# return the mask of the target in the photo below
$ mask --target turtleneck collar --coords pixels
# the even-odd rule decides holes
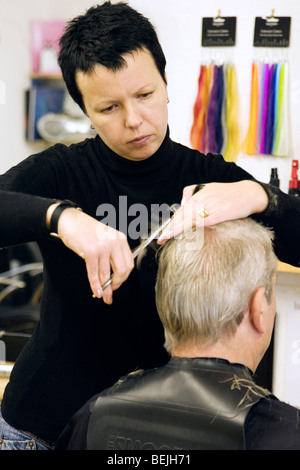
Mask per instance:
[[[130,160],[123,157],[112,151],[102,140],[98,135],[96,138],[97,149],[103,165],[109,168],[111,172],[118,176],[126,177],[130,176],[134,177],[138,176],[140,178],[144,175],[148,177],[153,173],[159,172],[166,164],[169,165],[172,160],[172,142],[169,136],[169,127],[167,130],[164,140],[158,150],[151,156],[143,160],[137,161]]]

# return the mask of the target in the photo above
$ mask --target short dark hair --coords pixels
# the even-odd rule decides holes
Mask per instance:
[[[123,2],[112,4],[109,0],[104,3],[89,8],[84,15],[79,16],[68,22],[64,33],[60,40],[60,49],[58,60],[68,91],[76,103],[85,111],[82,96],[76,82],[76,72],[81,71],[85,73],[92,72],[96,64],[100,64],[112,70],[118,70],[125,66],[124,54],[143,49],[147,49],[152,55],[158,70],[165,82],[165,72],[166,60],[154,27],[147,18]]]

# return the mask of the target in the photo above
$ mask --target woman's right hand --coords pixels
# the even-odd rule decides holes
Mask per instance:
[[[113,291],[119,288],[123,282],[127,279],[134,266],[133,256],[131,251],[125,234],[114,229],[98,221],[92,217],[74,208],[67,208],[61,214],[58,223],[58,236],[66,246],[79,256],[85,260],[88,277],[91,289],[95,297],[102,298],[106,304],[112,304]],[[112,273],[112,283],[102,291],[101,287],[109,280]],[[53,205],[48,209],[47,220],[53,211]]]

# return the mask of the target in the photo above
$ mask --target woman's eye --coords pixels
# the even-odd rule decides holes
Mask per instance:
[[[152,95],[153,92],[147,92],[149,93],[144,93],[138,96],[143,99],[146,98],[147,98],[151,95]]]
[[[102,109],[102,113],[108,113],[113,111],[116,107],[116,105],[112,105],[108,107],[103,110]]]

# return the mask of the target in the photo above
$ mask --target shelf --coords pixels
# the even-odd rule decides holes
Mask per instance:
[[[286,263],[280,262],[279,261],[277,271],[280,272],[295,273],[300,274],[300,268],[295,267]]]
[[[48,74],[44,74],[32,72],[31,74],[30,72],[29,78],[32,80],[63,80],[63,78],[61,74],[54,74],[56,75]]]

